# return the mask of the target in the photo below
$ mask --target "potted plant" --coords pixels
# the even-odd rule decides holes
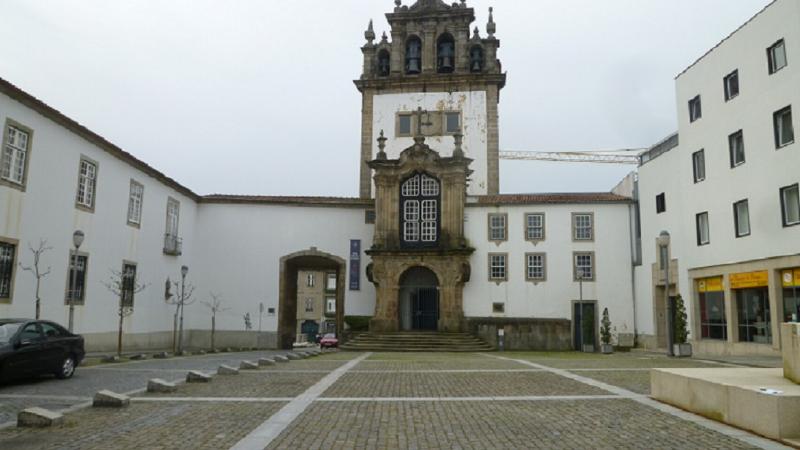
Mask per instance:
[[[588,309],[583,313],[581,328],[582,326],[582,351],[588,353],[594,353],[595,350],[594,345],[594,313],[592,309]]]
[[[674,301],[674,307],[673,334],[674,338],[673,349],[673,355],[680,357],[688,357],[692,355],[692,347],[688,340],[689,331],[687,321],[687,315],[684,303],[682,298],[679,294]]]
[[[612,336],[611,327],[611,322],[609,316],[608,309],[604,308],[602,316],[601,325],[600,331],[602,344],[601,345],[601,353],[606,354],[613,354],[613,346],[611,343]]]

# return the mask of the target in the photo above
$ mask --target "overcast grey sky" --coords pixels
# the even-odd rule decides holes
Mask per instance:
[[[393,9],[393,0],[171,0],[1,0],[0,31],[0,75],[199,193],[357,196],[361,98],[351,81],[361,75],[363,31],[373,18],[378,35],[388,28],[383,14]],[[673,77],[766,5],[767,0],[470,0],[484,36],[489,6],[494,6],[503,67],[508,73],[508,83],[500,96],[500,150],[561,150],[647,147],[676,130]],[[502,192],[607,191],[633,167],[503,160],[500,167]]]

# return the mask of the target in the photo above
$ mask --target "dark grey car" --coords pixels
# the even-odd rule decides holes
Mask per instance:
[[[82,336],[71,333],[61,326],[51,321],[24,319],[0,319],[0,380],[5,380],[47,374],[54,374],[58,379],[70,378],[74,373],[76,367],[84,359],[84,340]]]

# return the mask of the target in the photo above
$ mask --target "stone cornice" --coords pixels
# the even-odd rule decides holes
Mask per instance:
[[[467,90],[475,90],[474,86],[485,85],[496,85],[501,89],[506,85],[506,73],[492,74],[441,74],[436,73],[411,76],[404,75],[384,77],[368,78],[353,81],[359,91],[370,90],[425,91],[450,91],[463,87]]]

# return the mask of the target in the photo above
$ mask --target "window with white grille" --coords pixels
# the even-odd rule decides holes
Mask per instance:
[[[526,264],[527,266],[526,279],[532,281],[541,281],[545,280],[546,276],[545,264],[546,258],[544,253],[530,253],[526,255]]]
[[[507,280],[507,255],[503,253],[503,254],[494,253],[489,255],[489,281],[503,281]]]
[[[97,169],[97,164],[85,159],[81,159],[79,169],[78,188],[76,198],[76,203],[80,206],[88,208],[94,208],[96,187]]]
[[[593,215],[590,213],[578,213],[573,215],[573,232],[574,240],[593,240]]]
[[[594,257],[594,252],[576,252],[574,255],[574,280],[590,281],[594,281],[595,276]]]
[[[545,234],[544,214],[540,213],[532,213],[530,214],[526,214],[526,239],[533,241],[544,240]]]
[[[489,214],[488,218],[489,224],[489,241],[505,241],[507,238],[507,214]]]
[[[143,197],[143,192],[144,188],[143,185],[131,179],[130,187],[128,211],[128,223],[136,225],[140,225],[141,221]]]
[[[18,185],[24,185],[25,171],[25,167],[29,143],[29,133],[21,129],[14,126],[8,125],[6,129],[6,141],[3,146],[2,161],[0,161],[0,178]]]
[[[406,180],[401,187],[401,236],[403,244],[409,246],[426,246],[435,245],[438,240],[439,220],[439,207],[440,185],[438,180],[428,175],[422,174],[415,174]]]

